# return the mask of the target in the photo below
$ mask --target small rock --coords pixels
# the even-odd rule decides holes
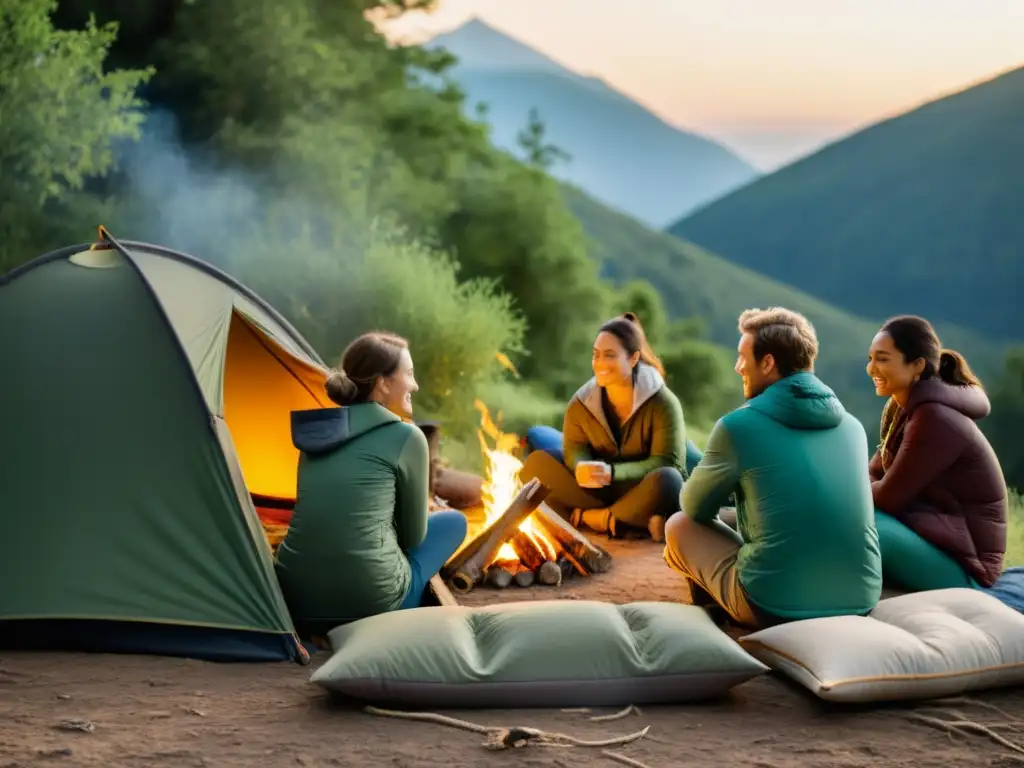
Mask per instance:
[[[73,719],[69,720],[62,720],[54,727],[63,730],[73,730],[91,733],[95,732],[95,726],[91,721],[80,719]]]
[[[185,707],[186,712],[192,715],[200,717],[206,717],[206,713],[198,709],[191,707]]]
[[[44,750],[40,750],[37,754],[43,757],[68,757],[73,755],[73,750],[70,748],[56,748],[58,749]]]
[[[62,694],[56,694],[56,698],[59,700],[70,700],[71,696],[67,694],[64,694],[60,693]]]

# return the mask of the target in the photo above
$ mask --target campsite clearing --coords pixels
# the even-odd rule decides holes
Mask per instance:
[[[618,765],[595,750],[531,748],[513,755],[484,751],[480,735],[436,725],[381,718],[329,702],[322,690],[308,682],[310,672],[327,659],[327,653],[314,654],[311,667],[286,662],[221,664],[156,657],[46,653],[2,653],[0,661],[0,765],[165,766],[375,766],[428,767],[527,766]],[[788,768],[926,767],[958,764],[976,766],[1014,765],[1010,751],[982,736],[956,737],[906,718],[911,711],[934,715],[935,703],[867,708],[831,707],[771,675],[737,687],[729,698],[719,702],[676,707],[650,707],[621,719],[594,723],[586,715],[550,710],[447,712],[451,716],[494,727],[522,725],[589,738],[619,736],[651,725],[645,739],[614,750],[654,768],[681,766]],[[613,572],[560,587],[473,591],[471,599],[602,599],[620,603],[641,600],[678,600],[684,597],[681,581],[662,563],[660,548],[644,541],[598,540],[616,558]],[[1007,691],[970,697],[1002,708],[1011,718],[972,704],[945,705],[979,722],[1024,721],[1024,691]],[[62,728],[66,721],[87,721],[95,726],[92,732]],[[1018,734],[1000,731],[1012,740]]]

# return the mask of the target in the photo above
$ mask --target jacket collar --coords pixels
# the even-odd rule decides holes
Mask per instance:
[[[631,418],[640,408],[664,386],[664,380],[660,373],[652,366],[642,362],[637,365],[636,374],[633,389],[633,404],[629,415],[623,424]],[[596,378],[592,378],[574,394],[574,399],[579,400],[611,436],[612,432],[607,420],[602,403],[602,388],[597,385]]]

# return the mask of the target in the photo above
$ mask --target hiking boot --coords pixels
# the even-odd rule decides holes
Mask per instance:
[[[582,525],[597,533],[607,534],[612,538],[616,537],[616,520],[608,509],[600,509],[584,510],[578,509],[574,511],[572,520],[574,527],[578,528]]]
[[[569,520],[570,523],[574,528],[579,529],[582,523],[582,516],[583,510],[579,508],[576,508],[572,510]]]
[[[648,528],[652,541],[656,543],[663,543],[665,539],[665,518],[660,515],[654,515],[649,519]]]

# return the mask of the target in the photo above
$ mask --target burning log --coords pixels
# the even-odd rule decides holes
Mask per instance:
[[[515,575],[514,580],[519,587],[529,587],[534,583],[535,577],[534,571],[523,566]]]
[[[437,574],[428,581],[429,590],[440,606],[457,606],[458,604],[454,596]]]
[[[435,476],[434,492],[443,499],[453,508],[463,510],[482,504],[482,492],[483,478],[475,474],[440,467]]]
[[[536,508],[535,519],[544,532],[552,539],[559,543],[565,551],[567,558],[576,561],[574,564],[582,575],[607,572],[611,567],[612,559],[609,553],[591,542],[558,514],[542,503]]]
[[[503,589],[510,585],[514,577],[516,566],[498,562],[491,565],[487,568],[486,579],[487,583],[496,588]]]
[[[509,540],[509,544],[516,553],[521,563],[529,570],[535,570],[539,568],[545,560],[545,556],[528,534],[521,530],[517,530],[513,537]]]
[[[537,580],[542,584],[552,586],[559,586],[562,581],[562,572],[559,566],[556,562],[548,560],[543,563],[537,571]]]
[[[492,561],[503,543],[509,540],[520,525],[551,492],[535,478],[522,487],[505,511],[450,560],[442,571],[443,577],[449,580],[452,588],[461,593],[467,593],[482,580],[484,568]]]

